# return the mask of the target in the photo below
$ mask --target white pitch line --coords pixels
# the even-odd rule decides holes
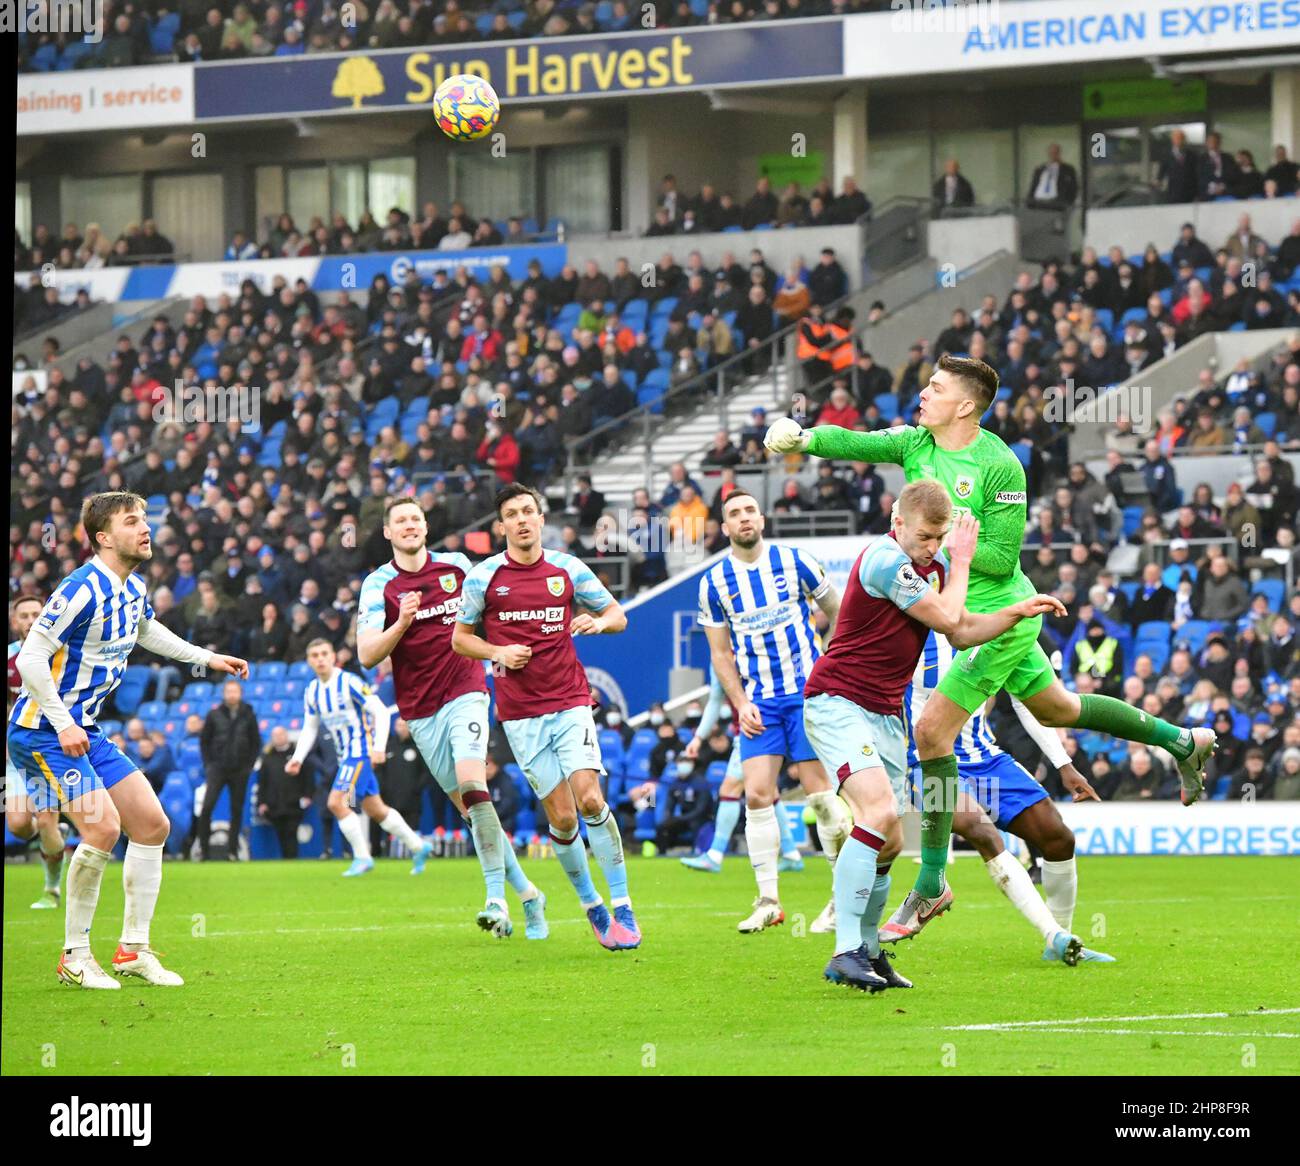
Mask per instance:
[[[1216,1012],[1173,1014],[1157,1014],[1142,1016],[1083,1017],[1055,1020],[1030,1020],[954,1026],[945,1026],[945,1031],[1013,1031],[1030,1028],[1047,1028],[1053,1026],[1197,1019],[1213,1019],[1275,1015],[1289,1015],[1300,1014],[1300,1008],[1264,1009],[1241,1013]]]
[[[1076,1035],[1106,1035],[1200,1037],[1258,1038],[1300,1039],[1300,1033],[1234,1032],[1164,1030],[1105,1029],[1061,1028],[1041,1028],[1034,1031]],[[1025,1031],[1023,1030],[1002,1030],[1008,1032]]]

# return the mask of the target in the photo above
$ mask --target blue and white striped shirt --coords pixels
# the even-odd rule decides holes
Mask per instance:
[[[307,715],[318,716],[323,726],[330,734],[339,761],[366,757],[375,739],[375,727],[368,719],[366,702],[372,691],[360,677],[336,668],[325,682],[316,677],[308,684],[304,693],[304,708]]]
[[[744,564],[731,553],[708,570],[701,579],[699,593],[699,623],[706,627],[728,627],[738,671],[750,700],[801,695],[808,676],[820,654],[813,623],[811,603],[826,594],[831,585],[818,561],[801,549],[766,543],[754,564]]]
[[[75,723],[85,728],[93,726],[105,701],[119,684],[137,639],[141,622],[154,618],[143,580],[132,573],[124,583],[97,555],[69,575],[52,594],[33,627],[61,644],[50,660],[51,677],[60,699]],[[8,720],[12,728],[53,729],[30,693],[24,687]]]
[[[926,703],[951,665],[957,652],[943,635],[931,630],[904,700],[904,707],[908,731],[908,769],[918,765],[912,730]],[[997,744],[981,708],[968,719],[954,744],[954,752],[959,765],[973,765],[988,761],[1003,752]]]

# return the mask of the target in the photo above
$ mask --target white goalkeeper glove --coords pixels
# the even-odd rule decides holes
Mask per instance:
[[[812,435],[791,418],[780,418],[771,425],[766,435],[764,445],[771,451],[780,454],[806,451]]]

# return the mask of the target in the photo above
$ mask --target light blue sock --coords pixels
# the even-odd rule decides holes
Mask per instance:
[[[882,836],[856,824],[848,841],[842,846],[833,869],[833,892],[836,916],[836,955],[857,949],[862,943],[862,920],[868,901],[876,882],[877,853],[884,840]]]
[[[739,798],[720,800],[715,819],[713,839],[708,851],[719,859],[726,854],[739,818],[741,803]]]
[[[569,879],[584,908],[592,906],[601,901],[594,887],[590,873],[586,849],[576,828],[570,838],[564,838],[552,827],[551,835],[555,845],[555,852],[562,868]]]
[[[788,815],[779,800],[775,805],[777,821],[780,837],[780,854],[784,856],[793,854],[798,850],[794,843]]]
[[[878,935],[879,922],[888,901],[891,882],[889,863],[882,869],[878,868],[875,881],[861,921],[861,938],[872,958],[878,958],[881,950]]]
[[[601,868],[608,884],[611,908],[629,903],[627,870],[620,833],[617,822],[607,804],[598,815],[583,818],[588,828],[588,840],[593,854]]]
[[[530,887],[530,881],[523,871],[513,847],[503,833],[503,851],[505,879],[516,892],[521,895]]]

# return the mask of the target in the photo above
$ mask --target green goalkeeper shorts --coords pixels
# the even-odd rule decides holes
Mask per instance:
[[[990,697],[1005,688],[1012,696],[1025,700],[1046,689],[1057,677],[1038,639],[1041,630],[1042,616],[1020,622],[997,638],[985,644],[963,650],[954,657],[952,664],[939,683],[938,691],[970,713],[980,710]]]

